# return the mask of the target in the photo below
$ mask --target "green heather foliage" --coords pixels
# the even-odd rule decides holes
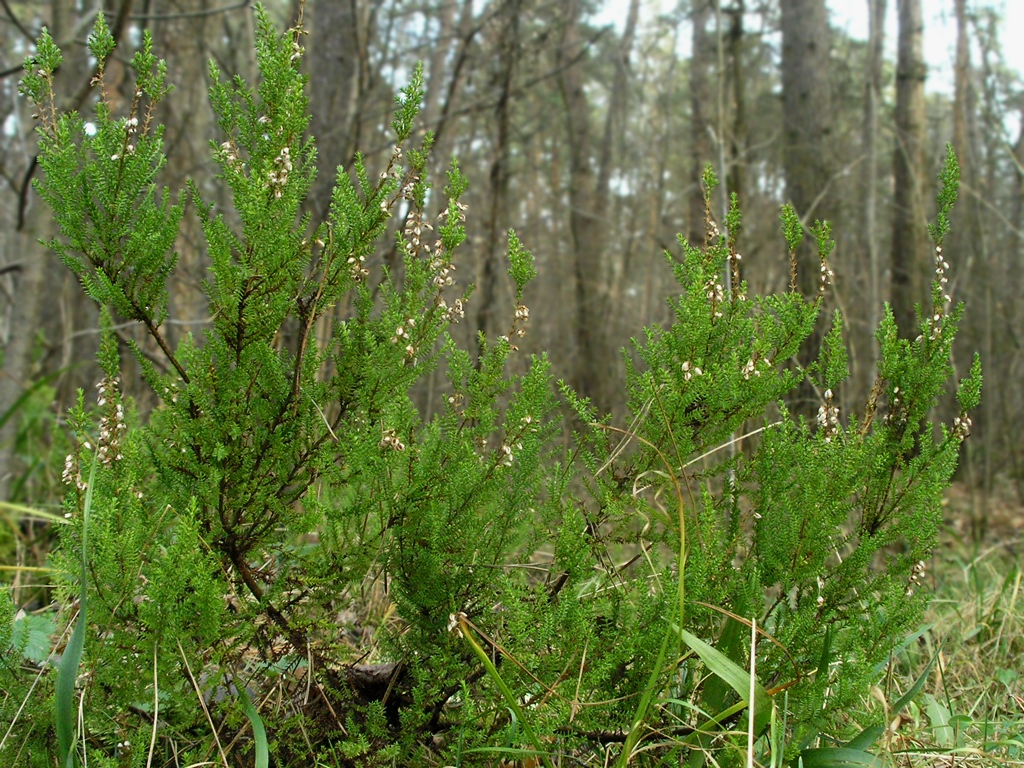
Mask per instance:
[[[870,723],[850,724],[845,711],[880,676],[891,651],[917,626],[926,599],[918,586],[940,522],[940,502],[981,392],[978,362],[957,390],[962,414],[948,429],[928,420],[952,373],[950,349],[961,313],[944,294],[946,266],[937,247],[935,290],[915,341],[900,340],[890,311],[878,329],[879,377],[862,412],[839,414],[834,395],[848,376],[841,316],[832,318],[819,361],[804,372],[791,360],[815,324],[830,278],[828,225],[813,227],[822,263],[819,295],[747,296],[735,244],[742,223],[735,199],[720,235],[708,204],[706,243],[680,242],[683,260],[668,259],[680,287],[671,328],[648,327],[627,358],[629,417],[620,429],[553,377],[545,357],[532,358],[523,376],[505,373],[529,318],[522,289],[535,274],[531,254],[509,233],[509,270],[520,294],[509,332],[467,352],[445,333],[463,314],[466,296],[452,295],[451,262],[465,236],[464,177],[453,163],[440,217],[425,216],[438,197],[423,182],[431,140],[410,146],[423,87],[419,70],[398,98],[393,125],[397,147],[379,180],[358,159],[351,175],[340,170],[326,222],[300,214],[315,172],[298,28],[280,36],[257,8],[259,85],[225,79],[211,63],[211,97],[222,135],[211,147],[235,210],[218,211],[195,186],[177,196],[153,184],[166,158],[152,107],[171,91],[147,35],[133,61],[136,93],[126,115],[114,115],[105,99],[103,65],[114,46],[100,13],[90,39],[99,96],[89,131],[81,116],[56,112],[51,88],[61,55],[44,31],[21,88],[39,109],[41,193],[61,230],[52,246],[103,311],[98,396],[82,394],[67,420],[76,445],[65,466],[67,524],[53,562],[62,609],[47,662],[27,655],[28,624],[3,606],[0,722],[12,724],[0,750],[2,764],[53,765],[55,670],[81,603],[85,642],[77,683],[72,760],[99,766],[222,764],[327,765],[494,765],[503,759],[554,765],[605,752],[619,765],[741,763],[751,727],[758,761],[827,760],[826,746]],[[201,220],[211,265],[206,284],[211,328],[172,347],[163,334],[176,235],[185,214]],[[120,389],[121,351],[111,326],[130,320],[145,326],[150,342],[130,349],[160,404],[144,419]],[[441,411],[428,420],[416,410],[409,390],[437,365],[449,378]],[[783,403],[808,376],[822,399],[817,422],[793,418]],[[402,279],[368,260],[397,216]],[[955,159],[949,157],[934,238],[940,244],[956,188]],[[757,626],[754,718],[747,716],[752,619]],[[794,253],[804,232],[789,207],[781,215],[788,249]],[[861,759],[877,730],[868,729],[842,753]],[[566,412],[580,428],[567,448],[558,439]]]

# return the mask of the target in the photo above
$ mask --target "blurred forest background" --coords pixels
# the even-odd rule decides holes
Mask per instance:
[[[405,84],[416,62],[424,62],[428,87],[421,128],[436,133],[432,183],[442,190],[447,160],[454,155],[469,178],[468,241],[457,255],[459,282],[476,286],[459,333],[469,346],[479,332],[506,333],[515,309],[504,257],[505,232],[512,227],[535,254],[540,275],[526,295],[532,317],[524,351],[548,350],[556,370],[603,409],[623,413],[622,349],[647,324],[667,321],[666,298],[677,289],[663,255],[680,253],[676,233],[703,242],[706,225],[700,171],[710,162],[724,181],[714,200],[714,217],[720,224],[728,194],[737,194],[745,217],[739,245],[750,292],[787,290],[791,271],[778,223],[780,204],[791,201],[807,226],[822,218],[834,223],[836,285],[823,318],[838,306],[846,317],[852,376],[838,397],[844,415],[861,407],[875,377],[874,329],[888,300],[904,335],[915,337],[914,304],[927,300],[935,256],[927,236],[945,144],[952,142],[962,165],[961,196],[944,256],[951,263],[949,292],[969,307],[955,362],[962,375],[975,349],[982,353],[987,384],[960,476],[972,493],[976,534],[997,485],[1024,501],[1021,263],[1024,239],[1024,83],[1002,54],[1011,37],[997,9],[965,0],[853,0],[871,22],[868,40],[855,39],[831,22],[827,0],[513,0],[307,0],[266,0],[281,28],[303,22],[320,177],[307,206],[314,219],[325,214],[336,166],[351,169],[357,149],[375,174],[390,158],[389,122],[396,89]],[[37,242],[55,236],[50,216],[28,183],[36,173],[34,120],[18,91],[22,60],[45,24],[66,54],[58,80],[63,105],[89,112],[92,69],[84,41],[100,9],[120,42],[106,80],[126,101],[132,97],[124,66],[148,29],[177,89],[159,109],[169,157],[163,180],[175,192],[192,178],[207,198],[231,208],[216,182],[209,144],[223,142],[206,99],[208,59],[225,71],[253,79],[253,19],[249,0],[0,0],[0,347],[3,351],[0,414],[7,414],[0,435],[0,498],[38,502],[58,494],[60,463],[40,458],[59,449],[59,421],[80,388],[89,388],[100,378],[92,362],[97,342],[97,315],[67,270]],[[169,334],[200,333],[208,318],[201,288],[207,266],[195,217],[188,215],[179,242]],[[951,83],[934,84],[924,57],[927,18],[942,6],[955,33]],[[817,256],[802,252],[801,287],[813,294],[818,282]],[[439,372],[419,396],[426,415],[441,400],[444,378]],[[401,263],[393,246],[377,254],[378,263]],[[118,333],[143,341],[143,329],[124,324]],[[443,202],[433,194],[428,207],[436,214]],[[127,392],[142,393],[128,372]]]

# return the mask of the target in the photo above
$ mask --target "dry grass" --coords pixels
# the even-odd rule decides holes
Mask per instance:
[[[1024,509],[1006,484],[988,501],[985,537],[981,543],[972,543],[969,531],[981,504],[965,486],[957,485],[948,491],[946,509],[947,532],[929,568],[935,598],[926,616],[927,632],[895,658],[888,687],[897,692],[908,689],[931,659],[936,659],[923,693],[902,714],[891,719],[885,738],[888,764],[902,766],[1024,766],[1024,537]],[[864,704],[873,716],[885,713],[883,699],[893,701],[891,693],[878,692]]]

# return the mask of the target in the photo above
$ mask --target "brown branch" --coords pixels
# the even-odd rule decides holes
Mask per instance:
[[[31,34],[15,15],[8,2],[8,0],[0,0],[0,1],[8,17],[12,23],[31,44],[35,44],[36,37]]]
[[[142,14],[134,14],[127,17],[132,21],[162,21],[206,17],[242,9],[250,6],[250,0],[242,0],[236,4],[196,11],[170,13],[162,14],[158,13]]]
[[[15,231],[23,231],[28,202],[28,191],[31,185],[31,181],[38,166],[38,155],[33,155],[23,177],[22,183],[18,192],[18,202]]]
[[[173,365],[183,382],[188,385],[191,381],[185,369],[177,359],[167,342],[151,318],[145,317],[142,321],[147,328],[150,334],[160,347],[168,361]]]
[[[16,74],[24,70],[24,64],[22,63],[9,68],[5,70],[0,71],[0,79]]]

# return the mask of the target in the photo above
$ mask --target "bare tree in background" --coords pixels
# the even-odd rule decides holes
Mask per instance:
[[[787,198],[807,227],[814,219],[830,219],[829,185],[831,180],[830,139],[833,118],[830,79],[830,55],[828,19],[825,0],[780,0],[782,36],[782,79],[784,147],[783,158]],[[804,297],[810,299],[818,293],[819,267],[812,239],[806,237],[798,255],[798,288]],[[817,355],[821,338],[820,331],[815,331],[803,346],[799,356],[799,363],[805,366]],[[811,413],[817,406],[809,389],[801,388],[795,410],[801,413]]]
[[[866,156],[864,215],[864,231],[868,252],[868,283],[869,289],[867,327],[872,333],[877,326],[882,304],[880,244],[877,214],[878,192],[877,186],[878,168],[879,110],[881,99],[883,57],[884,53],[884,23],[888,2],[884,0],[867,0],[869,15],[869,31],[868,52],[865,80],[864,139]],[[873,371],[870,378],[874,378]]]
[[[312,117],[310,131],[317,141],[318,155],[318,175],[307,202],[307,207],[317,220],[323,220],[327,213],[338,166],[349,167],[359,143],[359,108],[361,92],[365,91],[368,62],[368,10],[366,0],[313,0],[310,12],[312,30],[311,34],[309,62]]]
[[[591,398],[600,410],[608,411],[616,404],[620,391],[612,329],[614,308],[608,300],[608,279],[613,273],[607,262],[609,255],[606,245],[608,226],[607,218],[610,192],[613,130],[606,130],[602,144],[596,148],[598,170],[595,175],[593,155],[595,151],[589,101],[586,94],[583,63],[587,54],[581,33],[582,5],[578,0],[570,0],[565,7],[563,35],[559,51],[562,69],[560,80],[568,135],[570,225],[577,311],[575,333],[577,345],[574,369],[574,384],[581,393]],[[638,14],[639,0],[631,0],[626,24],[617,55],[628,62]],[[610,93],[607,120],[614,120],[627,97],[623,86]]]
[[[723,171],[726,175],[726,190],[729,195],[736,194],[742,203],[745,199],[744,190],[746,160],[744,156],[747,138],[744,62],[744,50],[745,36],[744,19],[747,11],[745,0],[736,0],[723,11],[728,17],[729,22],[721,52],[728,69],[726,80],[732,118],[729,122],[727,163]],[[723,115],[720,119],[723,129],[726,124]]]
[[[49,250],[42,247],[39,243],[56,235],[49,210],[36,196],[29,183],[38,170],[34,160],[35,140],[31,125],[26,125],[23,137],[30,155],[26,166],[20,169],[17,209],[13,230],[4,234],[4,247],[8,260],[16,253],[17,267],[10,338],[4,354],[3,374],[0,378],[0,414],[7,414],[42,371],[37,369],[33,358],[43,334],[51,340],[63,338],[54,367],[68,368],[75,359],[70,334],[74,326],[75,309],[83,305],[70,296],[77,287],[64,268]],[[50,0],[47,24],[52,36],[64,52],[63,77],[56,82],[57,98],[64,109],[79,106],[79,95],[90,77],[85,49],[73,42],[78,31],[79,16],[74,0]],[[16,468],[14,439],[17,427],[16,419],[8,419],[0,433],[0,500],[9,498],[9,483]],[[81,357],[88,357],[95,348],[81,343],[85,350]],[[74,384],[64,388],[74,392]]]
[[[1024,240],[1024,138],[1005,136],[1006,113],[1022,104],[1020,78],[999,58],[997,22],[964,0],[945,0],[959,23],[956,94],[923,94],[922,0],[898,0],[901,28],[895,110],[888,109],[882,19],[891,1],[867,0],[871,37],[866,45],[827,25],[826,0],[685,0],[674,13],[641,16],[642,2],[625,3],[614,25],[594,20],[609,0],[305,0],[312,134],[318,139],[320,174],[305,211],[319,219],[326,213],[337,167],[349,168],[360,149],[374,178],[389,156],[392,98],[418,60],[426,64],[427,90],[419,126],[437,132],[427,207],[436,216],[453,154],[468,178],[468,238],[457,257],[459,283],[477,285],[466,321],[451,330],[457,341],[470,349],[481,326],[490,336],[503,332],[510,299],[503,262],[505,231],[512,226],[536,256],[540,277],[527,289],[532,321],[516,366],[531,352],[549,349],[555,370],[606,410],[621,406],[618,348],[645,323],[662,323],[670,313],[663,300],[678,289],[661,255],[673,251],[678,230],[698,243],[704,240],[703,167],[711,161],[723,177],[715,217],[732,190],[742,195],[744,276],[753,291],[784,289],[789,275],[778,237],[778,206],[789,198],[807,226],[826,217],[835,223],[837,288],[827,296],[845,311],[853,379],[839,394],[845,411],[873,380],[873,330],[887,294],[886,269],[892,256],[894,304],[902,334],[915,336],[912,304],[927,300],[931,261],[925,227],[936,185],[932,159],[952,137],[962,162],[964,183],[949,242],[955,297],[969,301],[957,363],[983,348],[990,392],[976,421],[973,469],[980,486],[1011,471],[1024,489],[1020,376],[1020,263]],[[75,388],[90,384],[96,317],[83,314],[74,280],[34,243],[53,234],[25,181],[35,147],[30,116],[16,95],[19,64],[44,23],[57,35],[68,59],[57,80],[62,101],[89,114],[88,65],[83,44],[97,3],[40,0],[0,4],[0,287],[0,340],[5,356],[0,415],[39,377],[72,364],[58,384],[55,412],[64,410]],[[213,57],[225,74],[252,75],[252,3],[244,0],[103,0],[122,42],[105,75],[112,96],[131,97],[127,63],[143,29],[150,29],[176,90],[159,109],[170,159],[160,180],[176,192],[188,178],[230,218],[232,209],[210,166],[208,143],[218,132],[206,102],[206,59]],[[202,332],[201,284],[207,257],[191,210],[176,247],[184,269],[173,286],[167,333]],[[803,294],[816,293],[818,262],[810,238],[800,255]],[[297,22],[301,0],[267,0],[267,9],[281,26]],[[442,368],[416,396],[428,415],[447,385]],[[402,269],[394,238],[385,237],[374,259]],[[325,343],[350,307],[342,306],[316,330]],[[817,408],[810,386],[798,394],[804,414]],[[973,28],[981,56],[973,69],[967,56]],[[3,449],[27,412],[8,422]],[[681,37],[692,40],[692,57],[681,53]],[[802,352],[804,363],[818,346],[816,339]]]
[[[925,91],[926,67],[923,56],[923,20],[920,0],[897,0],[899,26],[896,89],[894,177],[893,233],[891,262],[892,303],[895,319],[902,334],[912,338],[917,335],[914,305],[927,300],[928,246],[923,188],[923,179],[926,173],[924,152],[926,133]]]
[[[503,217],[508,208],[509,170],[511,147],[511,96],[520,50],[520,16],[522,9],[522,0],[503,0],[498,13],[499,25],[496,30],[499,65],[496,75],[495,133],[489,175],[490,204],[486,224],[486,239],[480,261],[476,325],[478,331],[484,334],[493,333],[496,324],[494,320],[498,303],[498,288],[502,272],[500,267],[503,251],[503,233],[506,227]]]
[[[689,207],[687,226],[688,238],[692,244],[703,243],[705,235],[704,214],[704,191],[699,182],[705,165],[715,159],[710,137],[710,113],[712,102],[712,63],[714,55],[713,41],[707,30],[713,4],[718,0],[692,0],[691,7],[692,37],[692,54],[690,62],[689,77],[691,121],[689,128],[691,153]]]
[[[251,57],[253,35],[251,15],[243,10],[208,16],[210,0],[156,0],[146,6],[152,11],[139,20],[151,30],[156,48],[167,61],[169,79],[174,85],[175,97],[160,104],[157,119],[165,128],[164,141],[169,159],[162,178],[175,195],[190,181],[194,182],[209,202],[225,203],[220,186],[212,184],[215,170],[210,157],[209,142],[218,138],[214,115],[208,99],[208,64],[211,59],[217,62],[228,78],[238,73],[250,79],[255,71],[254,61],[248,61],[238,70],[233,70],[240,62],[228,59],[233,51]],[[173,273],[170,294],[170,313],[175,324],[168,330],[172,342],[189,332],[200,333],[202,325],[208,320],[203,282],[207,277],[208,261],[200,222],[195,216],[185,215],[175,249],[178,254],[177,270]],[[141,332],[136,340],[144,345],[151,343]]]

